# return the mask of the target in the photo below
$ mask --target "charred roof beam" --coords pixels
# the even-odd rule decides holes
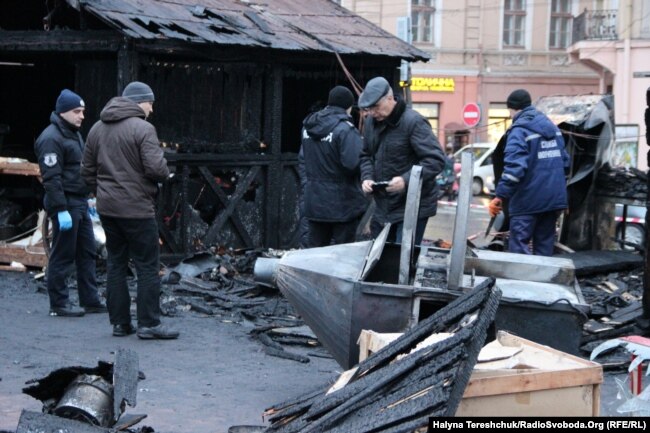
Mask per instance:
[[[0,31],[0,50],[15,51],[72,51],[81,52],[85,51],[100,52],[117,52],[124,37],[117,32],[113,31],[90,31],[58,30],[40,33],[31,31]]]

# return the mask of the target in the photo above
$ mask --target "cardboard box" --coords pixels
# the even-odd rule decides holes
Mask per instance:
[[[499,332],[497,342],[489,344],[482,350],[456,414],[458,416],[600,416],[600,385],[604,379],[601,365],[504,332]],[[396,339],[402,334],[382,334],[364,330],[359,337],[360,353],[360,361]]]

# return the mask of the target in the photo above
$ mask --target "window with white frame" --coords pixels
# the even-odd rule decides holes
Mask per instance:
[[[524,48],[525,27],[526,17],[526,0],[505,0],[504,7],[503,47]]]
[[[563,49],[567,47],[571,44],[571,27],[573,18],[571,13],[572,9],[572,0],[552,0],[551,5],[550,34],[549,32],[549,47],[552,49]]]
[[[496,143],[498,142],[505,132],[510,126],[512,122],[506,103],[490,103],[488,110],[488,128],[487,132],[488,136],[488,141]]]
[[[433,43],[433,26],[435,10],[434,0],[411,0],[411,20],[412,42],[417,43]]]
[[[644,39],[650,38],[650,0],[643,0],[641,3],[642,10],[641,13],[641,38],[646,38]]]

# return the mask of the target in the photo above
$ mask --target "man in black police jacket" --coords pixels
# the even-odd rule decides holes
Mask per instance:
[[[50,316],[82,317],[85,313],[107,313],[106,307],[99,299],[96,282],[96,248],[92,223],[88,211],[89,191],[80,174],[80,165],[84,147],[84,142],[79,131],[84,117],[85,104],[81,97],[68,89],[64,89],[56,101],[55,111],[50,115],[50,124],[41,134],[35,142],[35,150],[45,191],[44,206],[52,222],[53,236],[47,271],[47,286],[50,302]],[[66,278],[73,263],[76,264],[77,284],[80,305],[83,309],[74,306],[70,303]]]

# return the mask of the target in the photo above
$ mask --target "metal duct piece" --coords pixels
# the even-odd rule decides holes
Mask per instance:
[[[77,377],[66,389],[63,396],[58,403],[54,411],[57,416],[85,422],[104,427],[108,427],[113,424],[113,388],[111,384],[100,376],[82,374]]]

